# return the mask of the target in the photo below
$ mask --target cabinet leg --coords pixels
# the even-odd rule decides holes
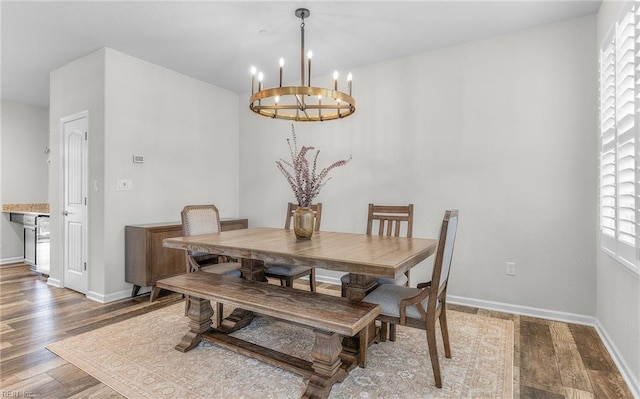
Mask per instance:
[[[150,295],[150,302],[153,302],[158,296],[162,289],[154,285],[152,291]]]
[[[134,285],[133,288],[132,293],[132,297],[138,296],[137,295],[138,293],[141,287],[142,286],[137,285]]]

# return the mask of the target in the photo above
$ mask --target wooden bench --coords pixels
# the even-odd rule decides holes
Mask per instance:
[[[302,375],[310,379],[302,398],[325,398],[329,395],[332,385],[345,379],[349,371],[358,364],[362,367],[366,367],[366,351],[369,326],[382,311],[379,306],[338,297],[273,285],[266,283],[202,272],[194,272],[157,281],[155,289],[165,289],[188,295],[191,303],[188,313],[190,330],[181,340],[175,349],[185,352],[197,346],[202,338],[226,348]],[[210,300],[312,328],[315,334],[315,342],[311,354],[313,358],[311,362],[227,335],[230,331],[224,328],[224,322],[217,328],[212,328],[214,312]],[[357,348],[343,348],[340,336],[357,338]]]

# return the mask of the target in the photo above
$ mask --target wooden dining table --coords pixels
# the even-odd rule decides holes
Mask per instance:
[[[293,230],[278,228],[257,227],[246,229],[194,236],[169,238],[163,240],[163,247],[219,254],[241,259],[241,271],[244,278],[252,280],[265,281],[264,270],[264,263],[279,263],[310,266],[349,273],[350,281],[346,291],[349,299],[362,300],[369,290],[375,286],[374,277],[396,278],[434,253],[437,246],[437,239],[396,237],[325,231],[315,232],[310,240],[300,240],[296,238]]]

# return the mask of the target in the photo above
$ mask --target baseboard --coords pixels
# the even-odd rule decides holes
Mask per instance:
[[[131,290],[125,290],[116,292],[105,295],[90,291],[86,295],[87,299],[89,299],[103,304],[131,297]]]
[[[640,381],[638,381],[638,377],[634,376],[623,357],[619,355],[620,353],[613,341],[611,339],[599,320],[596,320],[595,326],[594,326],[605,346],[612,357],[616,365],[632,394],[636,398],[640,398]]]
[[[23,263],[25,258],[21,257],[12,257],[10,258],[6,258],[0,259],[0,267],[9,266],[14,266],[15,263]]]
[[[447,295],[447,300],[449,303],[480,308],[490,310],[494,310],[514,314],[564,322],[584,325],[595,326],[596,318],[591,316],[582,315],[538,308],[529,307],[504,303],[470,298],[455,296],[451,295]]]
[[[62,283],[59,279],[55,279],[50,277],[47,280],[47,285],[59,288],[63,288]]]

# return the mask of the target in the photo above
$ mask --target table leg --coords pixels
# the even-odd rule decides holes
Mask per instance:
[[[346,297],[353,300],[360,301],[374,288],[376,284],[373,277],[359,274],[349,273],[349,282],[346,288]]]
[[[311,354],[313,358],[312,368],[314,369],[314,373],[310,378],[302,398],[324,399],[328,397],[332,387],[337,382],[343,382],[348,373],[341,367],[340,355],[342,348],[338,334],[319,330],[314,330],[315,336],[315,342]]]
[[[177,351],[186,352],[197,346],[202,339],[201,334],[208,330],[212,324],[211,318],[214,313],[213,309],[209,300],[205,299],[197,298],[193,296],[189,296],[190,306],[187,314],[190,320],[189,324],[190,330],[181,340],[175,348]]]
[[[343,355],[344,361],[351,357],[355,357],[355,363],[363,368],[366,367],[366,361],[367,355],[366,351],[368,346],[376,337],[376,331],[375,322],[371,322],[358,336],[352,337],[345,337],[342,344],[345,349]],[[352,300],[361,301],[376,285],[373,277],[359,274],[349,273],[349,282],[346,288],[346,297]],[[364,339],[366,344],[360,341]]]
[[[254,259],[249,259],[241,258],[241,266],[240,270],[244,278],[250,280],[266,282],[267,280],[264,274],[265,267],[263,261]]]
[[[237,308],[230,315],[219,323],[217,329],[221,332],[229,334],[242,328],[250,324],[254,317],[253,312]],[[250,280],[261,281],[267,281],[264,274],[264,262],[260,260],[242,258],[240,270],[243,278]]]

